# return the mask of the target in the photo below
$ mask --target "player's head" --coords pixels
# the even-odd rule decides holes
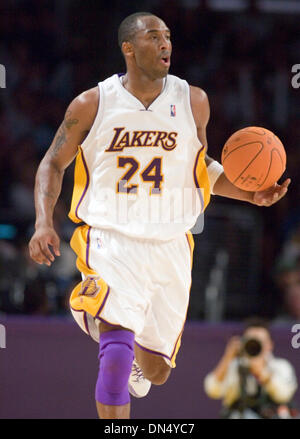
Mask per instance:
[[[170,31],[164,22],[158,17],[150,13],[144,12],[139,12],[126,17],[119,26],[118,37],[118,42],[126,61],[127,69],[134,69],[148,76],[152,79],[164,78],[167,74],[170,66],[170,59],[172,48],[170,38]]]

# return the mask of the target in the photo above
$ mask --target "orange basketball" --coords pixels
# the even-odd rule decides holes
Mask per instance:
[[[272,132],[264,128],[258,127],[247,127],[236,132],[228,139],[223,148],[221,160],[224,168],[224,172],[229,181],[239,188],[248,191],[261,191],[270,187],[277,182],[284,172],[286,167],[286,153],[283,145],[277,136]]]

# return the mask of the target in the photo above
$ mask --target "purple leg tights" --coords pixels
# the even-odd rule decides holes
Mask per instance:
[[[134,343],[134,333],[126,330],[116,330],[103,333],[100,336],[100,351],[99,355],[100,365],[95,394],[96,401],[106,405],[124,405],[130,402],[130,398],[128,390],[128,381],[134,357],[133,345]]]

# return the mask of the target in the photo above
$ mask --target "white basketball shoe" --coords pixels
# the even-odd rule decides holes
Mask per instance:
[[[131,373],[129,377],[128,385],[128,389],[131,395],[138,398],[141,398],[147,395],[149,391],[151,386],[151,382],[147,379],[145,378],[141,369],[135,359],[134,358],[132,365],[132,369]]]

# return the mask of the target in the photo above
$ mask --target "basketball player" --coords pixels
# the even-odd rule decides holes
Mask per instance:
[[[126,18],[119,27],[119,43],[126,62],[126,75],[114,75],[76,97],[71,103],[49,149],[38,167],[35,189],[36,230],[29,244],[30,254],[35,262],[50,266],[59,253],[59,239],[53,227],[53,211],[61,190],[64,172],[76,156],[74,188],[70,217],[74,222],[83,223],[75,231],[70,244],[77,255],[77,266],[82,274],[82,282],[73,290],[70,300],[72,313],[82,329],[100,343],[100,363],[95,395],[99,418],[130,418],[130,393],[138,397],[144,396],[152,383],[158,385],[165,383],[169,376],[179,349],[189,301],[193,242],[189,229],[193,227],[199,214],[204,210],[210,199],[210,193],[245,201],[261,206],[269,206],[281,199],[287,191],[290,180],[262,192],[252,193],[241,190],[232,185],[224,175],[222,166],[207,155],[206,127],[209,119],[209,103],[205,92],[172,75],[168,75],[172,49],[169,29],[161,19],[149,13],[137,13]],[[182,218],[171,216],[170,223],[132,220],[118,221],[116,206],[125,201],[130,211],[144,211],[144,200],[158,200],[164,211],[170,211],[168,190],[201,187],[199,192],[201,200],[199,210]]]

